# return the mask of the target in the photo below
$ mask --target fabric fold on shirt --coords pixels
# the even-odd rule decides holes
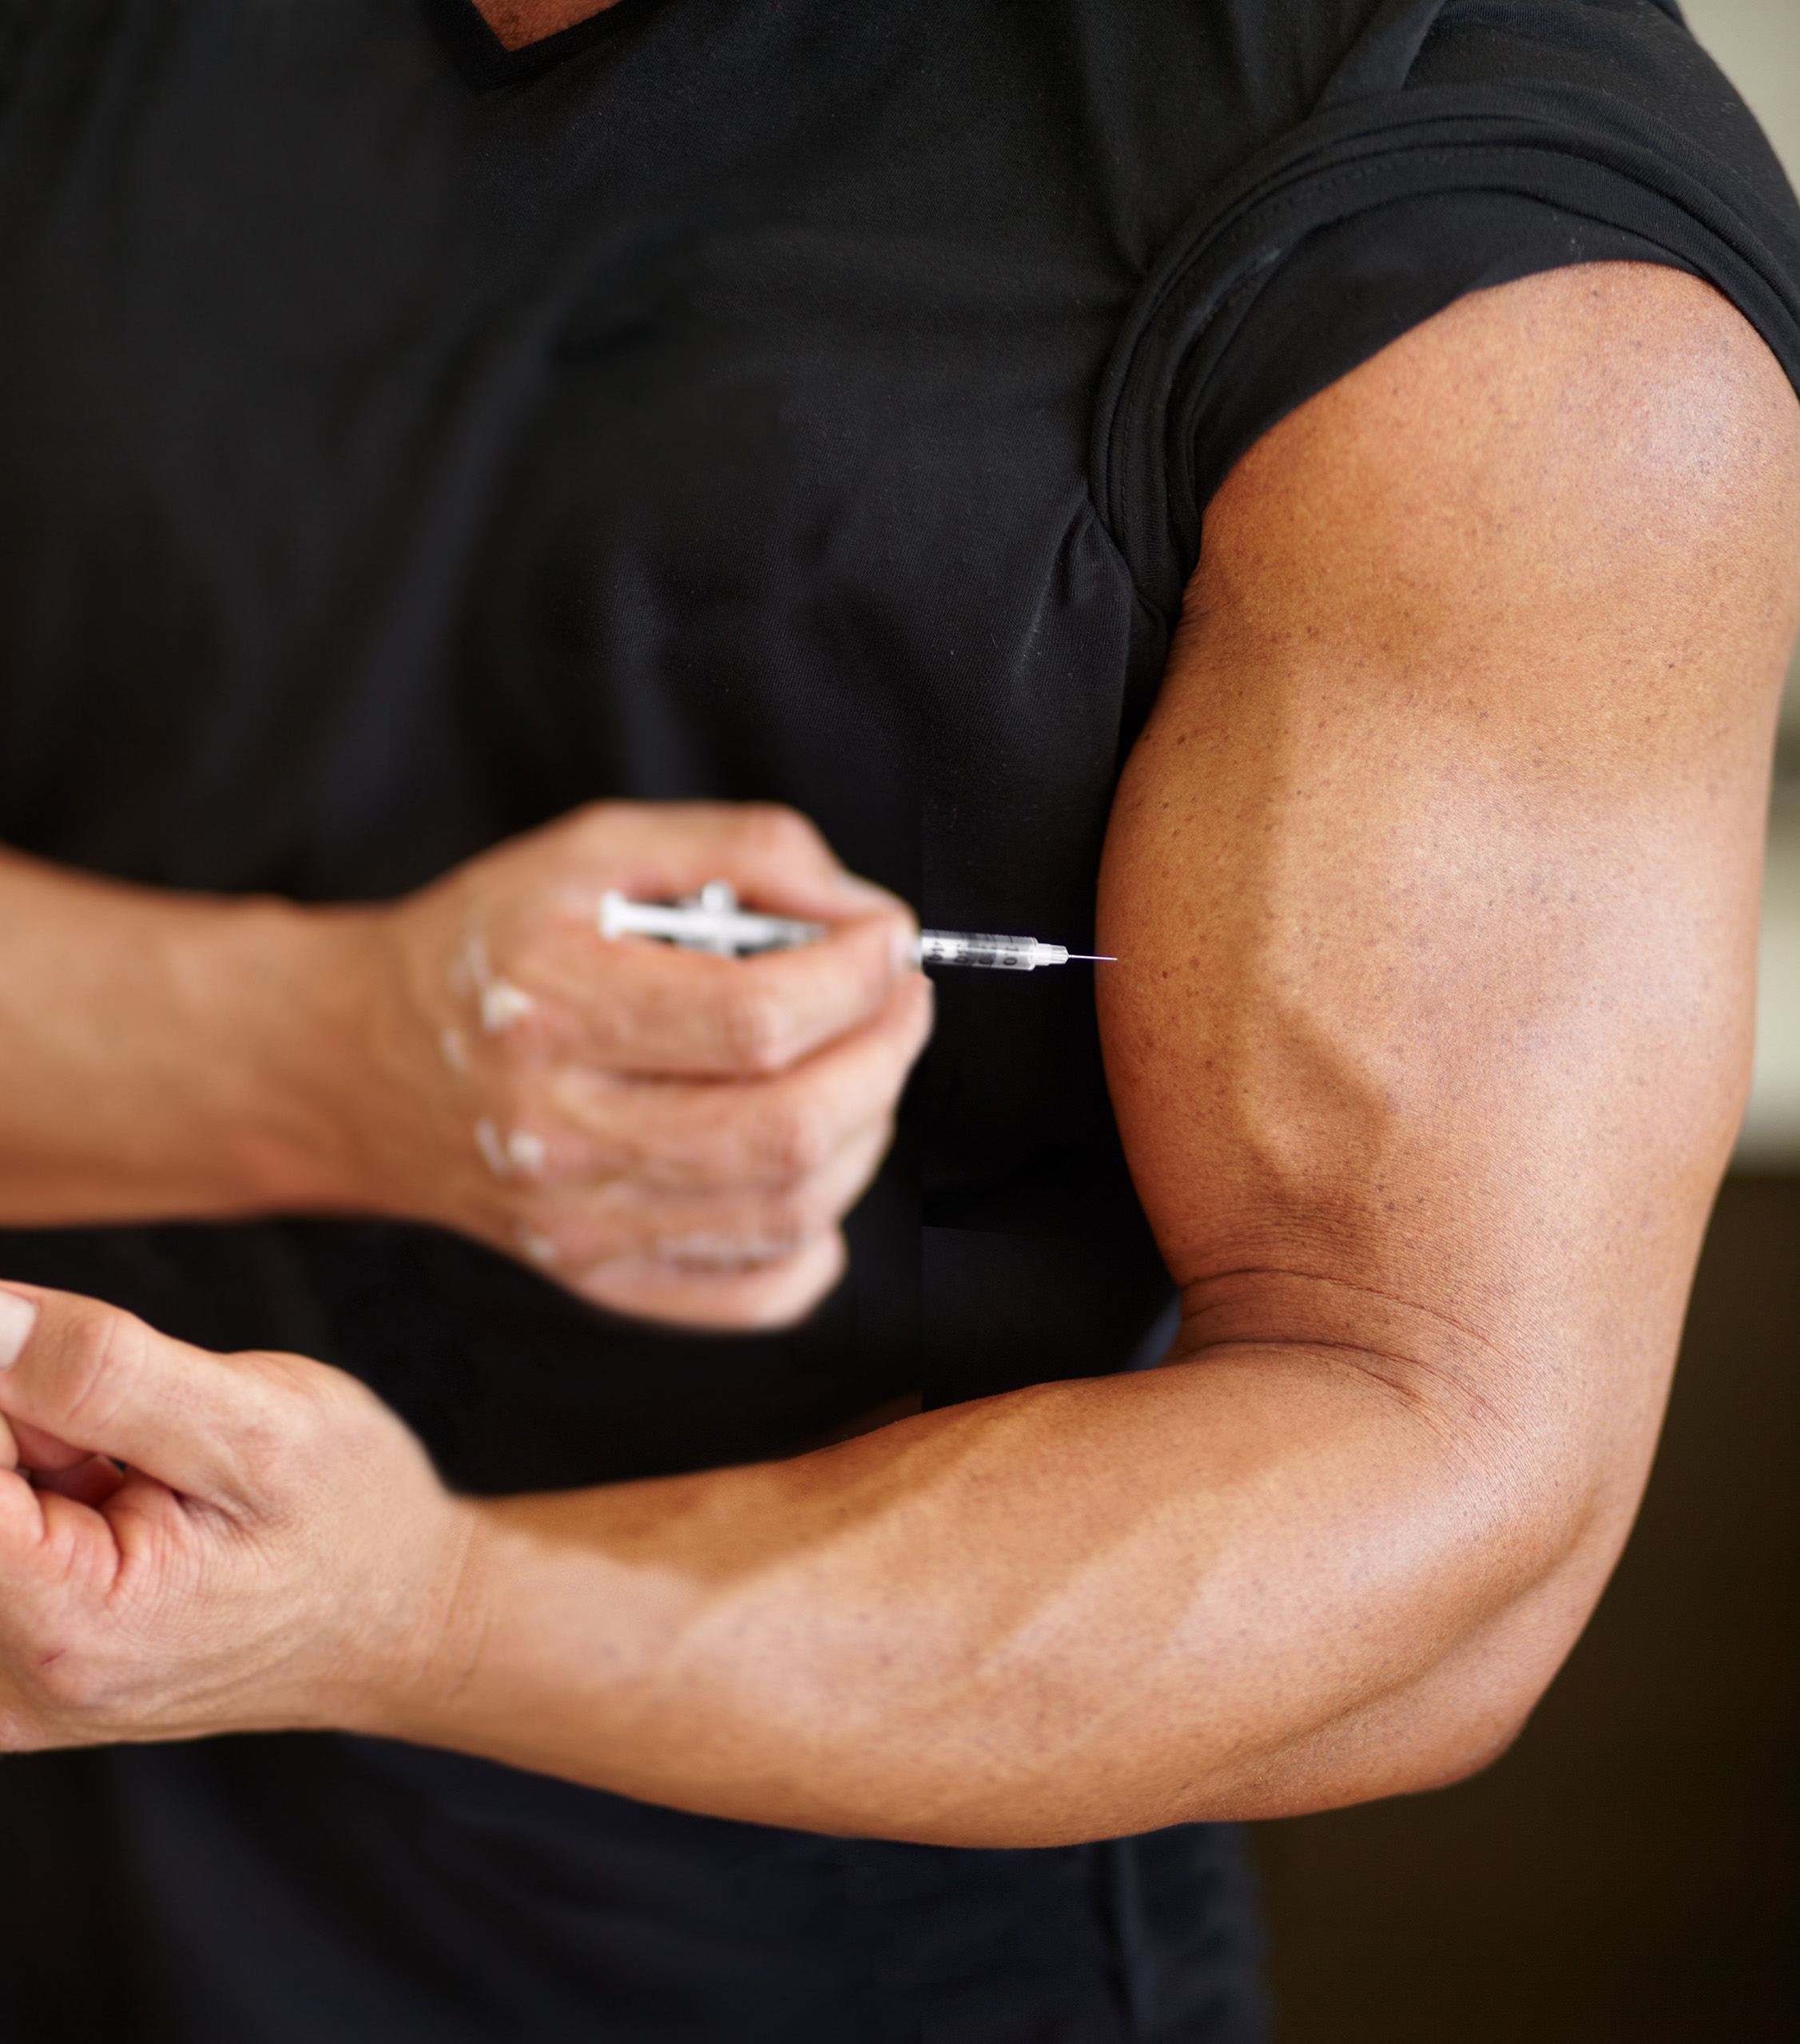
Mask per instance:
[[[1562,264],[1622,256],[1663,261],[1711,282],[1750,319],[1800,389],[1800,211],[1771,154],[1757,180],[1657,114],[1591,86],[1508,86],[1403,89],[1329,107],[1255,159],[1200,209],[1141,292],[1105,375],[1092,443],[1092,488],[1099,509],[1146,600],[1172,617],[1198,557],[1203,508],[1234,462],[1284,415],[1466,292]],[[1397,240],[1409,251],[1411,272],[1369,317],[1323,323],[1316,344],[1301,351],[1258,325],[1278,280],[1289,306],[1300,291],[1293,268],[1321,308],[1360,300],[1353,283]],[[1472,195],[1492,195],[1506,232],[1484,236],[1468,210]],[[1285,382],[1228,374],[1238,359],[1279,362]],[[1520,201],[1538,217],[1520,232]],[[1410,207],[1411,213],[1384,223],[1384,210]]]

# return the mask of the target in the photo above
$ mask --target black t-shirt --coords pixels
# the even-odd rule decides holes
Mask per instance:
[[[605,796],[784,800],[937,926],[1019,930],[1087,948],[1099,847],[1119,763],[1153,697],[1208,497],[1238,454],[1293,406],[1464,292],[1567,262],[1627,256],[1679,265],[1723,289],[1800,379],[1800,220],[1743,107],[1659,0],[636,0],[512,58],[459,0],[0,0],[0,839],[70,864],[170,887],[379,899],[581,802]],[[55,2006],[180,2040],[818,2038],[1226,2038],[1255,2034],[1242,1883],[1223,1836],[1202,1827],[1059,1854],[985,1854],[827,1841],[685,1817],[454,1758],[348,1740],[282,1737],[0,1770],[0,1826],[110,1840],[68,1877],[0,1855],[6,1994],[50,2038]],[[1100,1074],[1089,983],[1070,973],[949,978],[891,1163],[852,1220],[851,1277],[804,1329],[775,1336],[693,1337],[609,1319],[488,1251],[428,1228],[344,1220],[99,1229],[0,1236],[0,1270],[109,1297],[209,1346],[299,1348],[360,1372],[407,1415],[455,1483],[486,1492],[559,1487],[787,1452],[846,1416],[915,1390],[931,1403],[1133,1365],[1153,1348],[1170,1290],[1126,1176]]]

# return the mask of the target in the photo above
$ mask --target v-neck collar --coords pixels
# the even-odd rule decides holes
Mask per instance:
[[[419,0],[424,15],[466,81],[477,90],[534,79],[580,51],[642,19],[664,0],[618,0],[582,21],[515,50],[503,46],[473,0]]]

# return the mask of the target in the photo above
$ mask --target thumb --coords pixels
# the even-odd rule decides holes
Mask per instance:
[[[0,1419],[45,1432],[74,1449],[120,1460],[189,1496],[228,1505],[250,1494],[238,1443],[264,1431],[266,1393],[255,1374],[220,1357],[159,1334],[134,1316],[89,1299],[10,1282],[0,1288]]]

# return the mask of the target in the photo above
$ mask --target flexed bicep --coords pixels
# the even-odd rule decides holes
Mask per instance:
[[[1747,1082],[1762,812],[1775,701],[1800,603],[1800,407],[1762,343],[1709,288],[1673,272],[1611,264],[1556,272],[1464,300],[1297,411],[1251,450],[1215,498],[1170,676],[1115,809],[1103,885],[1103,946],[1122,955],[1101,991],[1109,1071],[1137,1182],[1187,1299],[1187,1349],[1249,1339],[1340,1343],[1518,1410],[1528,1492],[1565,1478],[1564,1499],[1611,1498],[1604,1544],[1615,1547],[1643,1477],[1705,1215],[1731,1144]]]

